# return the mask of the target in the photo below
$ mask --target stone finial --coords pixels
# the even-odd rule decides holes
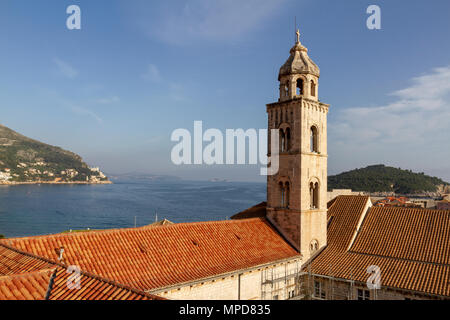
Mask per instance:
[[[296,32],[297,39],[296,43],[300,43],[300,32],[298,28]]]

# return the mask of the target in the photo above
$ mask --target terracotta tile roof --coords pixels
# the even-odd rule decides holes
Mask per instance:
[[[333,250],[325,249],[311,264],[311,272],[315,274],[334,277],[340,279],[352,280],[365,284],[370,275],[366,271],[369,266],[374,265],[379,266],[381,271],[381,283],[382,287],[388,287],[419,292],[426,294],[441,296],[450,297],[450,267],[447,265],[439,265],[389,258],[346,252],[333,252]]]
[[[0,244],[0,264],[9,265],[0,276],[0,300],[41,300],[45,299],[54,300],[148,300],[163,299],[156,296],[148,294],[102,278],[81,271],[80,276],[80,289],[69,289],[67,285],[71,273],[68,273],[65,266],[55,263],[51,263],[39,257]]]
[[[152,295],[143,292],[99,277],[82,272],[79,279],[80,283],[80,289],[70,289],[67,285],[68,281],[73,279],[69,279],[69,277],[73,277],[72,273],[68,273],[66,268],[59,267],[55,272],[53,282],[50,293],[48,297],[49,300],[159,300],[163,298]]]
[[[394,207],[383,208],[381,207],[373,207],[366,216],[363,224],[350,250],[352,252],[423,262],[446,265],[450,265],[450,211]]]
[[[310,264],[309,268],[304,268],[315,274],[350,280],[365,283],[370,276],[366,271],[368,266],[375,265],[380,266],[382,286],[425,293],[440,296],[450,297],[450,274],[449,255],[450,233],[450,214],[444,211],[409,208],[394,208],[372,207],[365,216],[357,235],[354,237],[360,219],[364,213],[364,203],[368,197],[354,196],[339,196],[329,208],[328,245]]]
[[[264,218],[252,219],[178,224],[155,227],[146,227],[130,229],[121,229],[83,233],[63,234],[24,238],[8,239],[12,246],[21,250],[56,261],[57,257],[56,248],[64,247],[64,265],[76,265],[85,271],[140,290],[149,290],[205,278],[276,261],[299,256],[298,252],[289,245]]]
[[[52,272],[52,270],[43,270],[30,273],[6,276],[0,277],[0,300],[43,300],[45,297]]]
[[[361,216],[363,213],[369,199],[369,196],[339,196],[334,199],[332,205],[328,208],[327,218],[329,222],[327,233],[327,237],[328,247],[334,247],[344,249],[348,247],[356,229]]]
[[[12,250],[5,246],[0,244],[0,276],[11,275],[21,273],[26,273],[46,269],[53,268],[54,264],[44,260],[38,259],[28,255],[25,255],[17,251]]]
[[[266,215],[266,208],[267,204],[266,202],[262,202],[258,204],[238,213],[232,216],[231,215],[231,219],[245,219],[261,217],[265,217]]]

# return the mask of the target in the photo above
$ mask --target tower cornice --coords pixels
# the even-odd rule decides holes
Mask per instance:
[[[330,104],[323,103],[323,102],[310,99],[303,97],[295,97],[295,98],[287,100],[266,104],[267,110],[268,111],[279,107],[283,107],[287,105],[292,105],[292,104],[296,105],[298,104],[294,102],[299,102],[300,107],[307,107],[312,106],[320,108],[321,111],[328,113],[330,105]]]

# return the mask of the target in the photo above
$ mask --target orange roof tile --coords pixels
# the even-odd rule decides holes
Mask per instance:
[[[377,207],[373,207],[366,216],[363,224],[350,250],[351,252],[423,262],[446,265],[450,265],[450,211],[395,207],[389,207],[385,208]]]
[[[329,247],[334,247],[343,249],[347,248],[356,230],[360,218],[369,200],[369,196],[352,196],[339,196],[335,198],[332,204],[328,209],[327,218],[329,222],[327,233],[327,242]]]
[[[67,272],[66,266],[55,263],[51,263],[46,260],[31,254],[25,253],[0,243],[0,265],[7,265],[8,267],[2,270],[7,271],[0,275],[0,300],[45,300],[43,299],[55,300],[153,300],[162,298],[152,295],[143,292],[84,272],[80,272],[80,289],[69,289],[67,283],[72,274]],[[14,270],[19,273],[13,273]]]
[[[246,219],[260,217],[265,217],[266,215],[266,208],[267,204],[266,202],[262,202],[258,204],[238,213],[232,216],[231,215],[231,219]]]
[[[356,235],[358,223],[362,217],[367,197],[357,196],[340,196],[331,205],[328,212],[329,221],[328,230],[328,245],[310,264],[309,268],[312,273],[365,283],[371,275],[367,273],[367,266],[376,265],[381,268],[381,286],[390,287],[446,297],[450,296],[450,275],[449,254],[450,232],[450,213],[445,211],[410,208],[396,208],[372,207],[367,213]]]
[[[254,219],[191,223],[186,223],[155,227],[145,227],[130,229],[120,229],[69,234],[10,239],[6,240],[15,248],[57,261],[56,249],[64,246],[64,265],[78,265],[82,270],[140,290],[149,290],[205,278],[298,256],[298,252],[287,243],[264,218],[254,218]]]
[[[159,300],[163,298],[152,295],[143,292],[99,277],[82,272],[79,277],[79,289],[75,288],[70,289],[67,284],[69,282],[73,284],[73,274],[67,272],[67,269],[59,267],[55,272],[53,282],[50,293],[47,299],[52,300]]]
[[[55,266],[48,261],[37,259],[31,256],[23,254],[17,251],[12,250],[0,244],[0,276],[3,276],[21,273],[25,273],[47,269],[52,268]]]
[[[373,264],[381,268],[381,286],[414,291],[433,295],[449,297],[450,293],[449,281],[450,279],[450,267],[447,265],[438,265],[398,259],[359,254],[350,252],[336,252],[332,250],[324,249],[311,264],[311,272],[315,274],[334,277],[334,278],[351,280],[365,284],[370,275],[366,269]]]
[[[0,300],[43,300],[45,297],[50,279],[52,270],[44,270],[30,273],[6,276],[0,277]]]

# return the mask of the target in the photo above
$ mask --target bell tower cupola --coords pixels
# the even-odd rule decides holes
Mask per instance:
[[[300,97],[304,97],[313,100],[318,101],[318,80],[320,76],[320,68],[312,61],[308,55],[308,49],[301,44],[300,39],[300,33],[297,29],[297,40],[294,46],[291,48],[289,57],[285,63],[280,69],[278,79],[280,82],[280,96],[279,101],[284,101]]]

